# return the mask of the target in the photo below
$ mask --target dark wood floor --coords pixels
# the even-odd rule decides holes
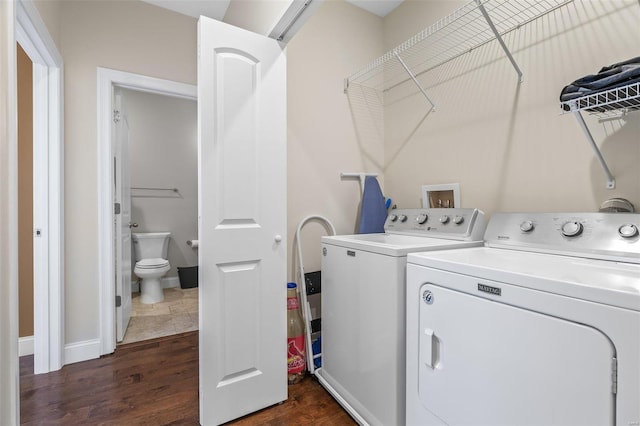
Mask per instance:
[[[198,425],[198,332],[193,332],[120,346],[114,354],[94,360],[69,365],[57,372],[33,376],[33,356],[20,358],[21,402],[21,424],[29,425]],[[331,396],[311,377],[307,377],[300,383],[289,387],[289,397],[287,401],[230,423],[230,425],[352,425],[356,424]]]

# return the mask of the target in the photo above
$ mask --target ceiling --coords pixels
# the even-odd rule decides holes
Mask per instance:
[[[207,16],[222,22],[231,1],[241,1],[239,0],[210,0],[206,1],[200,0],[142,0],[148,3],[174,11],[185,15],[197,18],[201,15]],[[375,14],[381,17],[385,16],[401,4],[405,0],[345,0],[353,5]]]
[[[405,0],[345,0],[354,5],[377,15],[383,18],[401,4]]]
[[[231,0],[211,0],[207,1],[197,0],[142,0],[142,1],[189,16],[196,18],[202,15],[221,21],[223,18],[227,10]]]

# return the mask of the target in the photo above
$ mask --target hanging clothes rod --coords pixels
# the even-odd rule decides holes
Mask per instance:
[[[374,177],[378,177],[378,173],[366,173],[362,172],[358,173],[347,173],[343,172],[340,174],[341,178],[359,178],[361,186],[361,192],[364,193],[365,181],[366,177],[370,176]]]
[[[290,4],[283,13],[280,19],[271,30],[268,36],[278,41],[286,43],[290,40],[300,27],[303,22],[311,15],[313,9],[315,9],[323,0],[317,1],[312,5],[313,0],[295,0],[288,2]]]
[[[176,188],[165,188],[145,187],[132,187],[129,189],[135,190],[139,190],[158,191],[171,191],[177,193],[180,191]]]

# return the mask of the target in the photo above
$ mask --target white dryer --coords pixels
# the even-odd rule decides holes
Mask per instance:
[[[322,367],[315,372],[320,382],[351,415],[361,425],[385,425],[392,426],[404,424],[405,402],[404,396],[405,384],[405,298],[406,256],[410,252],[480,246],[485,227],[484,213],[476,209],[398,209],[388,216],[385,225],[385,233],[322,237]]]
[[[535,213],[531,214],[495,214],[487,227],[485,247],[408,255],[407,271],[407,377],[407,425],[498,425],[627,426],[640,424],[640,214],[619,213]]]

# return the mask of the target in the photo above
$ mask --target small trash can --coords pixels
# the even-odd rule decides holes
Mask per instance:
[[[177,270],[181,289],[194,288],[198,286],[198,266],[194,266],[190,267],[177,267]]]

